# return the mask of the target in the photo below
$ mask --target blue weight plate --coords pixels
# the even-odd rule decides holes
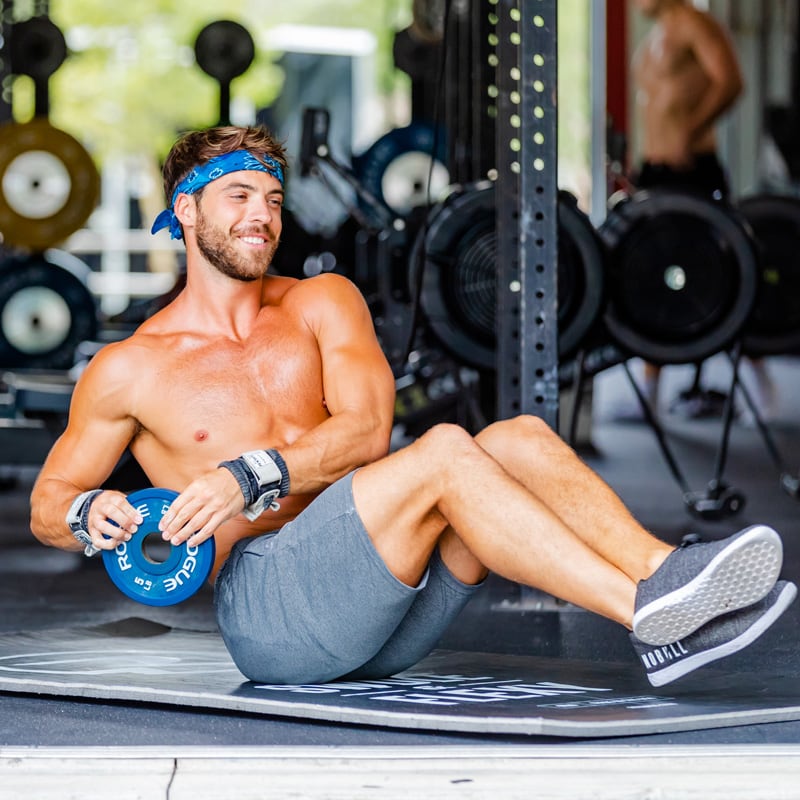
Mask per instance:
[[[207,579],[214,563],[215,547],[213,537],[195,547],[189,547],[185,542],[179,546],[170,546],[162,540],[158,525],[173,500],[178,496],[176,492],[160,488],[150,488],[131,493],[127,499],[143,517],[143,522],[130,541],[121,543],[113,550],[103,550],[104,567],[113,582],[127,597],[144,604],[154,606],[174,605],[188,599],[200,589]],[[170,551],[164,560],[147,554],[149,550],[168,547]],[[149,548],[146,540],[151,536],[157,537]]]

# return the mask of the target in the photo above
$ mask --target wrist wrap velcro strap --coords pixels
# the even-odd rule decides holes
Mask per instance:
[[[279,470],[281,474],[281,479],[278,497],[282,498],[288,495],[290,490],[290,478],[288,470],[284,460],[278,451],[274,449],[270,449],[265,451]]]
[[[218,466],[229,470],[237,481],[242,492],[245,502],[245,507],[250,505],[258,498],[258,482],[255,476],[241,457],[236,459],[222,462]]]
[[[91,542],[91,538],[88,532],[88,518],[91,505],[94,499],[102,492],[101,488],[84,492],[77,496],[70,507],[66,520],[76,540],[85,546],[84,552],[86,556],[91,556],[100,551]]]
[[[88,531],[88,519],[89,513],[92,503],[103,490],[97,489],[85,493],[81,511],[80,522],[81,530]]]
[[[241,489],[245,502],[245,507],[242,512],[247,519],[253,521],[268,507],[275,511],[279,509],[276,498],[288,495],[290,481],[287,467],[283,459],[275,449],[248,451],[237,459],[221,462],[218,466],[229,470],[235,478]]]

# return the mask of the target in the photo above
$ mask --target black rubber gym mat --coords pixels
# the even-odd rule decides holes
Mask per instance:
[[[438,650],[413,669],[386,680],[345,682],[306,686],[265,686],[246,681],[235,667],[217,634],[172,629],[140,618],[92,628],[0,635],[0,691],[41,695],[163,704],[404,729],[566,737],[605,737],[706,729],[800,719],[800,686],[793,678],[764,680],[755,674],[728,674],[708,668],[662,689],[652,689],[636,665]]]

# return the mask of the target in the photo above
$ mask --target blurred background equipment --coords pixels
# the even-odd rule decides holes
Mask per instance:
[[[657,364],[698,362],[729,347],[742,332],[755,304],[758,281],[757,253],[750,233],[732,208],[686,193],[660,190],[638,193],[617,203],[611,210],[601,228],[601,234],[610,251],[609,302],[605,314],[605,325],[618,344],[632,354]]]
[[[597,48],[602,23],[634,39],[641,31],[626,28],[617,2],[609,2],[604,18],[594,6],[558,18],[558,83],[555,87],[555,53],[524,37],[527,27],[486,2],[413,1],[390,19],[365,5],[350,23],[341,7],[304,16],[301,10],[277,9],[268,22],[233,4],[224,20],[199,7],[190,9],[180,24],[121,11],[92,23],[58,4],[38,3],[29,19],[6,15],[6,124],[0,127],[0,230],[5,238],[0,265],[0,366],[17,371],[63,370],[74,377],[102,344],[125,335],[178,294],[183,286],[182,250],[174,243],[146,231],[162,204],[158,158],[185,127],[230,122],[267,124],[286,143],[290,162],[282,241],[271,270],[302,279],[327,271],[341,272],[362,289],[398,385],[397,426],[404,440],[438,421],[455,420],[475,431],[496,417],[528,409],[561,426],[575,445],[580,424],[591,446],[592,379],[637,357],[665,365],[696,364],[721,354],[731,359],[793,356],[798,350],[791,251],[796,200],[788,190],[767,192],[751,191],[729,208],[691,198],[635,194],[603,211],[602,200],[637,143],[627,121],[619,63]],[[721,392],[719,461],[724,463],[734,407]],[[589,72],[607,68],[607,120]],[[786,153],[773,112],[765,117],[777,160]],[[609,162],[599,185],[593,160],[606,137]],[[71,115],[85,84],[93,93],[82,118]],[[536,67],[529,76],[498,66],[519,62]],[[87,83],[90,62],[102,51],[108,58]],[[728,388],[748,398],[736,369]],[[763,16],[764,36],[777,19],[771,6]],[[774,91],[763,107],[777,108]]]
[[[197,35],[194,47],[197,65],[206,73],[218,81],[220,91],[218,125],[230,125],[231,81],[243,74],[252,64],[255,54],[255,46],[252,36],[246,28],[237,22],[229,20],[217,20],[206,25]]]
[[[0,233],[5,246],[42,250],[61,242],[84,225],[99,200],[100,180],[97,169],[89,153],[72,135],[51,125],[45,118],[37,118],[25,123],[6,123],[0,126]]]
[[[73,255],[58,249],[49,249],[45,252],[10,256],[0,262],[0,367],[7,368],[68,370],[74,365],[76,350],[82,342],[96,338],[99,326],[96,300],[88,287],[89,268]]]

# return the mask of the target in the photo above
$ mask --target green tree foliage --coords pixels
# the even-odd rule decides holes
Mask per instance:
[[[50,16],[65,34],[70,55],[50,80],[51,123],[75,135],[101,163],[112,153],[164,153],[180,130],[216,123],[219,115],[219,85],[195,63],[194,42],[204,26],[213,21],[228,18],[245,26],[255,41],[256,57],[246,73],[232,81],[231,92],[234,98],[246,98],[257,108],[268,106],[281,90],[282,74],[275,62],[278,54],[269,51],[269,30],[281,24],[366,28],[375,34],[379,43],[377,62],[382,89],[391,84],[391,39],[394,28],[410,10],[395,8],[407,3],[370,0],[296,0],[266,3],[261,0],[229,0],[224,4],[203,0],[188,3],[175,0],[138,0],[128,3],[110,3],[105,0],[50,0]],[[33,94],[29,79],[19,78],[14,91],[14,115],[22,122],[33,114]]]
[[[584,204],[588,202],[590,130],[590,96],[589,77],[590,61],[589,0],[558,0],[558,33],[559,59],[558,124],[559,176],[560,186],[574,192]]]
[[[282,90],[283,74],[277,63],[280,53],[270,51],[270,31],[282,24],[329,26],[334,37],[336,28],[361,28],[371,31],[377,39],[376,67],[378,88],[388,97],[397,86],[407,86],[406,76],[394,71],[392,53],[393,33],[410,23],[412,0],[280,0],[268,3],[263,0],[229,0],[224,5],[210,0],[135,0],[129,3],[110,3],[104,0],[50,0],[50,15],[66,36],[70,56],[50,80],[51,121],[80,140],[102,166],[109,154],[164,155],[179,131],[216,123],[219,112],[219,87],[215,80],[203,72],[195,62],[194,43],[203,26],[218,19],[234,20],[247,28],[255,42],[256,56],[249,70],[231,84],[233,98],[245,98],[256,108],[268,107]],[[559,157],[568,176],[585,171],[589,134],[588,67],[589,63],[588,0],[559,0]],[[28,78],[17,78],[14,91],[14,114],[22,122],[33,114],[33,91]],[[17,14],[25,18],[24,0],[17,0]]]

